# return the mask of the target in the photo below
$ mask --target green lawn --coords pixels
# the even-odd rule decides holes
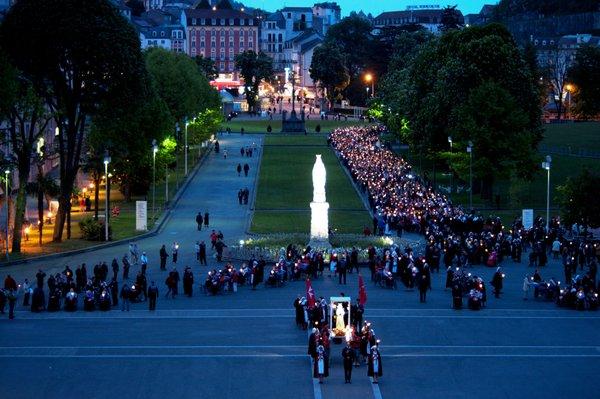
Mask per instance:
[[[310,228],[310,209],[309,205],[312,200],[312,169],[315,159],[315,154],[322,154],[327,173],[327,199],[330,204],[330,226],[342,233],[360,233],[365,226],[370,224],[370,217],[331,149],[326,146],[325,139],[321,136],[267,136],[265,140],[252,226],[252,231],[258,233],[285,233],[308,232]]]
[[[476,208],[485,209],[484,213],[493,213],[511,220],[513,215],[520,214],[521,208],[532,208],[538,210],[545,216],[547,174],[541,167],[541,163],[547,154],[539,152],[539,163],[540,167],[534,179],[530,182],[514,179],[510,181],[502,181],[497,183],[494,192],[499,194],[501,211],[491,210],[496,204],[490,201],[483,200],[476,195],[473,196],[473,203]],[[564,148],[570,147],[574,153],[579,149],[583,149],[600,152],[600,123],[588,122],[584,123],[549,124],[545,125],[545,134],[541,145]],[[556,208],[557,187],[563,184],[569,176],[576,176],[585,168],[592,170],[600,170],[600,160],[566,155],[550,154],[552,156],[551,185],[550,195],[552,208]],[[440,161],[436,175],[437,185],[450,186],[450,176],[442,170]],[[469,198],[467,191],[459,194],[454,193],[451,197],[455,203],[468,205]],[[420,163],[418,155],[403,153],[418,172]],[[427,171],[432,177],[432,161],[422,159],[423,170]],[[467,184],[463,182],[458,184]]]
[[[221,126],[222,130],[226,130],[228,126],[232,132],[240,132],[242,127],[243,127],[246,133],[267,133],[267,128],[270,124],[272,128],[272,133],[280,133],[281,129],[281,119],[267,120],[258,118],[254,120],[250,119],[234,119],[229,122],[224,122]],[[328,133],[337,127],[350,126],[354,126],[358,124],[367,124],[367,123],[354,120],[342,121],[311,119],[306,121],[306,128],[309,133],[314,133],[317,125],[321,125],[321,133]]]

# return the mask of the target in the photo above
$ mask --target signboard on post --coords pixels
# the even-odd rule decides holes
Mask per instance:
[[[533,226],[533,222],[534,218],[533,213],[533,209],[523,209],[522,212],[522,222],[525,229],[531,229]]]
[[[147,201],[136,201],[136,231],[147,231]]]

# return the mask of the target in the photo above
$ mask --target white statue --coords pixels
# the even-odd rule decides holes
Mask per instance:
[[[311,242],[308,244],[314,247],[330,247],[328,240],[329,236],[328,213],[329,204],[326,201],[326,194],[325,190],[326,178],[326,170],[320,154],[317,154],[314,166],[312,170],[313,190],[313,200],[310,205],[311,209],[311,230],[310,234]]]
[[[341,330],[345,330],[345,324],[344,319],[345,311],[342,304],[338,303],[336,307],[336,329]]]
[[[325,185],[326,181],[326,172],[325,167],[320,154],[317,154],[315,163],[312,170],[313,190],[313,202],[317,203],[321,203],[326,201]]]

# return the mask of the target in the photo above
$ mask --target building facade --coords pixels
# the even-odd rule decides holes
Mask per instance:
[[[373,23],[375,30],[385,27],[397,27],[416,24],[420,25],[432,33],[437,34],[441,33],[440,28],[442,21],[443,9],[439,6],[433,5],[431,6],[412,6],[403,11],[397,11],[385,12],[374,18]],[[464,16],[457,10],[460,15],[461,22],[464,22]]]
[[[183,10],[183,21],[188,38],[186,52],[189,56],[194,57],[200,55],[213,60],[220,74],[229,75],[235,73],[235,56],[248,50],[259,51],[259,22],[255,17],[240,10],[233,9],[227,0],[222,0],[218,5],[210,7],[202,3],[195,8]]]

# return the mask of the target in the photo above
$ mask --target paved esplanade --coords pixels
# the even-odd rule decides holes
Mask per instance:
[[[193,241],[208,238],[208,231],[197,232],[193,215],[199,210],[211,212],[211,227],[224,231],[226,242],[236,242],[245,225],[246,207],[238,206],[236,194],[240,187],[253,188],[258,158],[243,158],[250,163],[250,177],[238,177],[234,168],[240,160],[239,147],[260,141],[260,137],[232,135],[219,138],[229,157],[212,154],[190,185],[162,234],[140,243],[140,250],[148,250],[150,277],[155,279],[164,296],[165,273],[157,272],[159,243],[181,242],[179,272],[187,264],[192,264],[196,281],[194,298],[158,299],[158,312],[148,313],[146,303],[132,305],[132,311],[32,313],[20,309],[15,320],[0,319],[0,382],[2,397],[21,398],[123,397],[128,398],[411,398],[462,398],[468,395],[490,398],[597,397],[596,377],[600,371],[599,314],[559,309],[552,303],[535,300],[522,301],[521,285],[524,274],[533,272],[523,264],[505,263],[505,292],[499,300],[489,294],[488,307],[480,312],[450,310],[450,292],[444,291],[445,273],[433,275],[433,287],[426,304],[418,304],[418,291],[390,290],[372,286],[366,274],[368,301],[365,315],[382,341],[383,376],[378,387],[369,383],[364,365],[354,370],[352,385],[344,384],[339,345],[332,345],[332,374],[322,386],[313,382],[306,352],[307,333],[295,328],[292,300],[304,290],[304,282],[291,282],[282,288],[260,288],[254,292],[242,286],[237,293],[206,298],[197,288],[208,270],[193,262]],[[73,267],[84,260],[89,267],[97,261],[123,256],[125,246],[38,264],[6,268],[21,281],[23,276],[33,277],[37,268],[60,270],[68,263]],[[350,275],[346,287],[327,277],[313,283],[317,296],[328,297],[342,292],[355,298],[358,290],[356,275]],[[542,276],[563,279],[559,262],[551,260],[550,266],[541,270]],[[477,266],[472,270],[490,280],[494,270]]]

